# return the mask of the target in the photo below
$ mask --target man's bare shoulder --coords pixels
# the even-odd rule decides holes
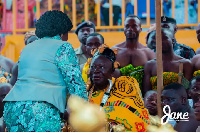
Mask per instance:
[[[145,48],[149,48],[141,43],[139,43],[139,47],[137,47],[142,49]]]
[[[198,54],[194,56],[191,60],[192,62],[196,61],[200,59],[200,54]]]
[[[193,114],[189,114],[189,121],[181,121],[177,124],[176,129],[177,131],[182,132],[195,132],[199,125],[200,125],[200,121],[197,121],[195,115]]]
[[[117,44],[110,48],[113,49],[118,49],[125,48],[125,42],[124,42]]]

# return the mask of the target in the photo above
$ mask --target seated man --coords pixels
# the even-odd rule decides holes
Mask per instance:
[[[200,121],[200,76],[196,76],[198,77],[194,77],[191,81],[190,84],[190,88],[189,90],[191,97],[193,101],[194,114],[195,114],[197,120]],[[200,124],[199,126],[196,132],[199,132],[200,130]]]
[[[107,118],[109,123],[114,124],[120,124],[124,125],[127,131],[135,131],[139,132],[140,131],[145,132],[149,121],[147,110],[145,109],[138,83],[135,79],[127,76],[122,76],[116,79],[112,77],[112,74],[116,68],[116,59],[115,54],[112,50],[108,48],[104,48],[99,50],[95,53],[91,62],[90,69],[90,84],[88,81],[87,88],[90,102],[100,105],[106,113]]]
[[[139,17],[134,15],[131,15],[127,17],[124,22],[124,33],[126,37],[126,41],[116,45],[111,48],[114,49],[118,49],[116,59],[120,64],[120,70],[122,75],[125,76],[130,76],[130,75],[135,78],[136,78],[141,87],[143,75],[143,70],[144,66],[147,61],[155,58],[155,53],[151,50],[139,42],[139,35],[142,30],[141,26],[141,22]],[[132,72],[132,76],[131,74]]]
[[[4,121],[3,116],[4,105],[3,100],[5,97],[9,92],[12,88],[12,86],[8,83],[0,83],[0,132],[5,132],[5,130],[6,126]]]
[[[176,20],[172,18],[163,16],[161,18],[161,25],[163,29],[169,29],[173,34],[175,40],[173,44],[173,50],[175,54],[187,59],[192,59],[195,54],[194,50],[190,47],[186,45],[178,43],[177,42],[175,38],[175,34],[177,31]],[[147,42],[149,37],[149,33],[155,30],[156,30],[156,26],[154,23],[149,29],[147,32],[146,39],[146,44]],[[156,48],[155,45],[157,44],[153,43],[152,44],[148,44],[147,47],[149,48],[155,52],[156,52]]]
[[[182,84],[187,88],[189,87],[189,82],[192,77],[193,69],[193,67],[190,61],[191,60],[186,59],[175,54],[173,50],[173,44],[174,40],[172,32],[166,29],[162,29],[161,33],[162,37],[162,50],[163,70],[163,83],[164,87],[169,84],[172,83],[178,83],[178,78],[179,76],[182,80]],[[144,69],[144,73],[143,86],[144,94],[149,90],[157,90],[157,63],[156,59],[155,59],[148,61],[145,65]],[[156,31],[152,31],[149,36],[148,42],[149,43],[147,44],[156,42]],[[180,62],[183,63],[183,71],[182,69],[183,75],[182,73],[178,75],[179,71]]]
[[[195,132],[199,125],[200,125],[200,121],[197,121],[194,114],[194,110],[190,107],[189,102],[187,98],[186,88],[180,84],[176,83],[169,84],[171,85],[166,86],[162,92],[161,97],[161,104],[163,108],[165,105],[169,105],[170,109],[171,109],[171,113],[174,112],[177,114],[178,113],[182,113],[182,115],[181,117],[183,118],[184,113],[188,113],[188,121],[182,121],[182,119],[178,118],[179,119],[174,119],[176,120],[176,124],[174,127],[175,130],[179,132]]]
[[[156,116],[157,114],[157,91],[153,90],[151,90],[147,92],[144,97],[144,105],[146,109],[148,109],[150,115]]]
[[[194,55],[195,57],[195,53],[193,49],[193,48],[190,47],[186,45],[182,44],[181,44],[176,41],[175,34],[177,32],[177,28],[176,21],[175,19],[170,17],[162,16],[161,19],[161,27],[164,28],[169,29],[173,34],[175,40],[173,44],[173,49],[175,54],[187,59],[189,59],[193,58]]]
[[[97,50],[103,43],[104,45],[104,39],[102,35],[98,33],[93,33],[89,35],[86,40],[86,46],[85,44],[86,48],[86,51],[89,56],[89,57],[86,63],[80,65],[81,73],[82,71],[82,76],[84,81],[87,82],[88,77],[87,74],[87,70],[89,67],[89,65],[93,56],[91,52],[96,49]]]

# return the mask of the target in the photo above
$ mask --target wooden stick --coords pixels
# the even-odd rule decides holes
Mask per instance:
[[[183,69],[183,63],[181,62],[180,61],[179,68],[178,81],[179,85],[180,84],[182,83]]]
[[[161,117],[162,117],[162,113],[161,100],[161,94],[163,87],[163,71],[162,54],[162,46],[161,29],[161,0],[155,0],[156,17],[156,51],[157,67],[157,104],[158,116]]]

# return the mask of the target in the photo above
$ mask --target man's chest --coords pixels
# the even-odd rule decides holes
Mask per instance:
[[[140,66],[144,66],[145,64],[148,60],[148,59],[145,53],[139,50],[137,51],[138,50],[133,51],[127,50],[128,51],[123,50],[125,51],[118,51],[117,58],[116,60],[120,63],[120,67],[124,67],[130,64],[131,64],[135,67]]]

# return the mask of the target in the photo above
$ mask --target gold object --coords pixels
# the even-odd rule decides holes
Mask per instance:
[[[5,71],[4,76],[7,77],[8,75],[7,71],[6,73]]]
[[[90,73],[90,68],[88,68],[86,74],[89,75]]]
[[[71,96],[68,101],[69,112],[69,122],[71,127],[77,132],[105,132],[105,127],[106,123],[105,116],[105,112],[102,110],[101,112],[99,106],[95,104],[89,103],[83,99],[77,96]]]
[[[7,79],[4,77],[0,77],[0,83],[7,83]]]
[[[118,49],[112,49],[115,54],[116,56],[117,54]]]
[[[114,63],[114,68],[117,69],[120,65],[120,63],[116,61]]]
[[[149,116],[150,122],[150,124],[147,128],[147,132],[176,132],[171,124],[168,123],[164,125],[161,124],[161,119],[157,116]]]
[[[94,55],[97,50],[98,49],[92,49],[91,51],[91,55],[94,56]]]
[[[124,125],[120,124],[116,125],[115,124],[112,128],[114,132],[125,132],[125,128]]]

